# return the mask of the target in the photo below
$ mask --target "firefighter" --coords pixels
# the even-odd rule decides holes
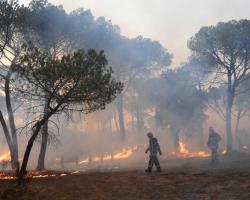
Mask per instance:
[[[144,170],[148,173],[150,173],[152,171],[153,165],[155,165],[157,169],[157,172],[161,172],[161,169],[159,161],[157,157],[157,155],[158,151],[161,156],[162,154],[159,144],[157,140],[150,131],[148,134],[147,132],[147,135],[149,139],[149,146],[146,150],[145,153],[147,154],[149,150],[150,153],[149,158],[148,169]]]
[[[217,133],[214,131],[213,127],[210,127],[209,130],[209,135],[207,145],[211,150],[211,165],[215,165],[219,163],[218,155],[218,151],[219,143],[221,140],[221,136]]]

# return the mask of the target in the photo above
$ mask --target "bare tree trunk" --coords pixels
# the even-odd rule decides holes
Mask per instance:
[[[60,164],[61,162],[61,169],[64,170],[65,168],[65,164],[64,157],[61,157]]]
[[[40,171],[45,170],[45,158],[47,146],[48,138],[48,120],[42,127],[42,138],[40,150],[38,161],[37,171],[38,170]]]
[[[0,109],[0,122],[2,126],[5,137],[8,145],[11,157],[11,166],[14,171],[15,169],[15,163],[13,162],[14,160],[13,146],[12,143],[11,136],[10,136],[8,128],[2,113]]]
[[[139,134],[142,133],[143,126],[144,122],[143,121],[142,111],[140,109],[139,105],[137,105],[136,110],[136,116],[137,130]]]
[[[75,166],[77,170],[79,167],[79,161],[78,156],[76,156],[75,161]]]
[[[231,122],[231,114],[230,110],[227,109],[226,114],[226,126],[227,142],[227,154],[231,154],[232,152],[232,137]]]
[[[20,171],[18,175],[18,184],[21,184],[24,177],[26,173],[27,166],[30,154],[32,148],[35,140],[37,136],[38,135],[42,125],[47,121],[41,120],[43,121],[40,121],[36,124],[35,129],[31,137],[28,142],[28,145],[27,145],[23,159],[22,165]]]
[[[203,112],[203,103],[202,98],[203,100],[203,95],[202,88],[200,80],[198,84],[199,92],[199,111],[202,116]],[[204,136],[203,123],[201,123],[200,126],[200,134],[201,132],[200,137],[200,143],[202,150],[205,146],[205,140]]]
[[[19,169],[18,151],[18,144],[17,139],[16,128],[15,124],[14,115],[11,103],[10,92],[10,78],[12,73],[11,69],[10,69],[5,79],[5,93],[6,107],[7,107],[9,123],[11,132],[12,140],[12,151],[13,155],[12,160],[13,158],[12,162],[14,170],[18,173]]]
[[[237,145],[239,152],[241,150],[241,146],[240,135],[239,131],[240,123],[241,113],[241,109],[239,109],[237,113],[236,121],[235,132],[235,136],[237,139]]]
[[[205,145],[206,141],[205,143],[204,131],[203,127],[201,127],[201,131],[200,142],[201,148],[205,148]]]
[[[49,119],[57,110],[61,105],[63,103],[59,103],[47,116],[45,116],[33,126],[33,132],[31,137],[28,142],[24,155],[22,165],[18,175],[18,184],[21,184],[24,177],[26,173],[27,166],[30,154],[32,148],[35,140],[38,135],[41,128]]]
[[[112,126],[112,118],[109,118],[108,126],[110,135],[112,135],[113,131]]]
[[[228,155],[232,153],[232,144],[233,140],[232,135],[232,129],[231,120],[232,110],[234,95],[234,90],[232,86],[232,82],[231,77],[232,76],[228,75],[228,81],[227,96],[226,113],[226,125],[227,143],[227,153]]]
[[[229,108],[227,108],[226,113],[226,125],[227,141],[227,154],[231,154],[232,152],[232,135],[231,120],[231,109]]]
[[[45,157],[47,148],[48,138],[48,121],[46,121],[42,127],[42,133],[41,131],[42,137],[42,138],[40,150],[38,161],[38,163],[37,170],[41,171],[45,169]],[[44,115],[47,116],[49,112],[48,106],[46,102],[44,108]]]
[[[88,157],[88,162],[91,163],[92,163],[92,154],[90,153]]]
[[[124,120],[123,104],[123,96],[121,93],[117,98],[117,107],[119,122],[120,132],[121,140],[124,141],[125,141],[126,137],[125,129]]]
[[[179,135],[179,130],[175,130],[171,129],[173,130],[171,131],[173,135],[174,139],[173,137],[174,141],[173,139],[175,151],[179,151],[179,144],[180,140]]]
[[[116,131],[117,133],[120,129],[119,125],[118,124],[116,114],[116,110],[114,113],[113,119],[115,124]]]

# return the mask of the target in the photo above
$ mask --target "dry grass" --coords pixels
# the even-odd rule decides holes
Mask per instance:
[[[100,173],[96,172],[90,173],[71,175],[63,177],[54,177],[28,180],[23,186],[16,186],[14,182],[10,180],[0,180],[0,199],[7,200],[71,200],[184,200],[246,200],[250,199],[250,160],[242,162],[231,162],[231,166],[227,164],[218,168],[203,168],[195,162],[182,163],[181,167],[165,168],[164,172],[160,173],[145,174],[142,170],[138,171],[126,170],[118,172],[104,172]]]

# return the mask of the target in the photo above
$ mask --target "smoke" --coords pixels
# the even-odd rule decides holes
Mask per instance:
[[[77,167],[81,169],[90,168],[100,168],[122,166],[131,167],[144,166],[147,159],[144,151],[149,142],[145,134],[150,130],[158,139],[165,158],[171,157],[173,151],[177,151],[180,139],[185,142],[191,151],[203,150],[207,151],[206,144],[208,126],[213,126],[223,137],[225,142],[225,133],[224,122],[215,110],[211,109],[210,104],[217,103],[224,103],[211,98],[211,94],[206,87],[199,87],[199,80],[196,76],[201,77],[204,71],[200,70],[198,75],[194,74],[193,64],[183,65],[180,69],[169,70],[173,55],[157,41],[139,36],[131,39],[121,35],[119,27],[103,17],[95,19],[90,10],[78,9],[67,14],[62,7],[47,5],[40,10],[30,8],[35,16],[27,21],[29,25],[25,32],[27,37],[33,40],[42,49],[56,56],[79,49],[89,49],[104,50],[110,65],[113,69],[116,77],[124,83],[124,90],[119,98],[105,109],[85,116],[75,114],[71,117],[63,116],[57,116],[52,119],[57,124],[50,122],[49,127],[50,132],[49,145],[46,156],[46,164],[47,168],[61,169],[63,160],[65,169],[73,169]],[[29,119],[23,114],[27,111],[23,107],[15,113],[17,125],[20,129]],[[38,138],[29,163],[30,168],[36,167],[40,144]],[[29,133],[24,131],[19,134],[20,155],[23,155]],[[241,122],[240,130],[244,133],[243,129],[249,130],[248,119],[246,115]],[[1,147],[0,152],[6,152],[8,148],[1,133]],[[106,160],[103,158],[120,154],[125,156],[119,160],[114,158]],[[121,137],[122,124],[125,128],[125,139]],[[4,96],[0,96],[1,109],[4,104]],[[246,140],[244,145],[250,145],[250,140]],[[223,90],[218,93],[219,97],[223,96]],[[90,163],[79,164],[85,160]],[[94,161],[97,156],[100,160]],[[224,141],[221,148],[225,147]]]

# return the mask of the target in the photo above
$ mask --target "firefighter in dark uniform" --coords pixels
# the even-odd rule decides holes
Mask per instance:
[[[149,139],[149,147],[146,149],[145,153],[148,153],[149,150],[150,153],[148,167],[148,168],[149,169],[145,170],[148,174],[149,173],[152,171],[153,165],[155,165],[157,169],[157,172],[161,172],[161,169],[159,161],[157,157],[157,155],[158,151],[161,156],[162,154],[159,144],[157,140],[150,131],[147,135]]]
[[[221,140],[221,136],[217,133],[214,131],[213,127],[210,127],[209,130],[209,135],[207,145],[211,150],[211,164],[214,165],[218,164],[219,162],[218,155],[218,151],[219,143]]]

